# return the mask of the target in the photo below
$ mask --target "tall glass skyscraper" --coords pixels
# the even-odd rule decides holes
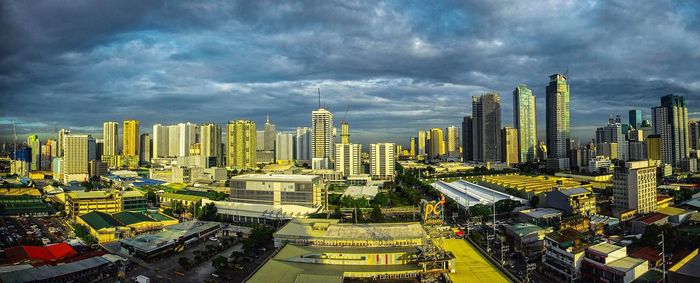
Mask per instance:
[[[535,160],[536,154],[537,137],[536,132],[536,110],[535,97],[530,89],[521,84],[517,86],[513,92],[514,110],[514,124],[518,134],[518,143],[519,159],[522,163],[526,161],[531,162]]]
[[[548,158],[566,158],[568,140],[570,139],[570,99],[569,86],[567,82],[567,78],[561,74],[552,74],[549,83],[546,87],[546,137],[548,153]]]
[[[642,123],[642,111],[639,109],[629,110],[629,125],[634,128],[638,130]]]
[[[500,95],[497,93],[488,93],[481,96],[473,96],[472,99],[473,134],[474,158],[477,161],[501,161],[501,145],[501,126],[500,103]]]
[[[659,134],[661,138],[661,160],[665,163],[670,164],[675,167],[680,166],[680,161],[689,155],[689,147],[688,114],[685,101],[685,97],[671,94],[661,97],[661,106],[652,107],[652,117],[654,134]]]

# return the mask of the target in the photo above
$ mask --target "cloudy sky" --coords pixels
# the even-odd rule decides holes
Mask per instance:
[[[493,91],[501,93],[503,125],[512,125],[512,90],[521,82],[532,88],[537,97],[540,139],[544,139],[544,90],[550,74],[568,71],[571,90],[571,121],[574,137],[591,138],[596,127],[605,123],[609,114],[626,114],[628,109],[641,108],[650,120],[650,107],[659,103],[659,97],[670,92],[686,96],[691,118],[700,118],[700,3],[695,1],[623,1],[365,1],[223,1],[70,1],[0,1],[0,136],[7,138],[12,132],[11,120],[15,120],[20,138],[32,131],[49,138],[60,127],[100,136],[103,120],[141,119],[142,132],[149,132],[153,123],[218,122],[244,118],[263,123],[267,112],[282,131],[310,125],[310,111],[317,107],[316,89],[320,87],[324,103],[340,121],[347,106],[352,139],[356,142],[392,141],[406,143],[417,129],[459,125],[462,116],[471,114],[471,96]]]

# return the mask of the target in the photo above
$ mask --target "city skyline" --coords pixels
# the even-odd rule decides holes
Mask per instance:
[[[170,125],[185,122],[226,124],[228,120],[247,119],[263,125],[268,111],[280,131],[288,132],[310,125],[308,114],[317,108],[316,89],[321,88],[324,106],[338,116],[347,108],[352,140],[357,143],[394,142],[406,145],[418,130],[461,125],[462,117],[472,113],[470,98],[495,91],[505,98],[520,84],[528,86],[536,97],[538,141],[545,140],[545,88],[549,74],[568,72],[571,103],[571,137],[589,141],[609,114],[626,116],[628,110],[642,109],[644,119],[651,121],[651,107],[657,106],[660,97],[671,93],[687,97],[689,119],[700,119],[700,84],[694,63],[700,56],[696,50],[700,39],[697,3],[657,3],[638,7],[630,3],[568,2],[498,5],[485,2],[462,6],[451,3],[423,3],[402,5],[397,2],[380,2],[373,6],[349,3],[304,2],[278,6],[261,3],[212,3],[208,6],[194,3],[136,3],[124,2],[104,4],[73,2],[71,6],[46,2],[39,6],[18,2],[4,2],[1,32],[18,40],[1,44],[0,81],[4,102],[0,104],[0,138],[7,140],[12,134],[12,120],[16,120],[19,140],[34,132],[44,141],[62,128],[99,137],[103,121],[141,120],[141,132],[150,133],[153,124]],[[508,99],[501,104],[502,126],[514,126],[512,104]],[[132,15],[95,13],[106,8],[113,10],[139,10]],[[67,24],[49,20],[70,15],[76,20]],[[542,28],[547,22],[557,22],[557,26]]]

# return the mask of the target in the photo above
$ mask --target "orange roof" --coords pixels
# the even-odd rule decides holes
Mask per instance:
[[[22,246],[9,248],[5,250],[5,253],[10,262],[18,262],[24,260],[53,261],[61,260],[61,259],[72,256],[77,255],[77,253],[68,243],[60,243],[44,246]]]
[[[649,215],[638,218],[636,221],[640,221],[645,223],[648,224],[652,224],[666,217],[668,217],[667,215],[659,213],[656,213]]]
[[[648,247],[642,247],[629,254],[632,257],[641,259],[649,261],[651,261],[655,263],[660,260],[661,260],[660,252],[652,248]]]

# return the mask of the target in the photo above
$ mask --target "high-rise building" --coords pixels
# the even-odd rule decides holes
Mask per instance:
[[[392,180],[395,175],[394,165],[395,167],[395,156],[394,151],[395,147],[394,143],[378,143],[374,144],[370,144],[370,174],[373,179],[380,180]]]
[[[164,126],[160,124],[154,124],[152,134],[153,141],[152,154],[153,158],[169,157],[169,130],[168,126]]]
[[[502,140],[501,143],[502,147],[502,151],[501,155],[502,157],[502,161],[508,165],[515,164],[519,162],[520,152],[518,146],[518,130],[514,128],[506,126],[502,130],[501,136]]]
[[[689,136],[689,147],[692,149],[696,150],[700,150],[700,123],[694,120],[690,120],[688,128]]]
[[[344,144],[348,144],[349,142],[349,123],[345,121],[342,121],[341,124],[341,143]]]
[[[296,129],[295,142],[295,160],[307,161],[311,161],[311,131],[309,127],[299,127]]]
[[[199,143],[199,126],[192,123],[188,122],[186,123],[182,123],[178,124],[179,129],[179,133],[178,154],[175,156],[188,156],[190,155],[189,151],[192,143]]]
[[[257,140],[256,141],[257,145],[256,162],[260,164],[269,164],[275,162],[275,152],[276,130],[276,126],[270,123],[269,115],[267,115],[265,124],[263,130],[256,132],[257,136]]]
[[[613,176],[613,195],[614,199],[613,210],[617,213],[633,209],[637,210],[637,213],[644,214],[653,212],[657,209],[656,180],[656,167],[648,161],[633,161],[626,162],[624,167],[616,167]]]
[[[661,105],[656,107],[652,107],[653,132],[661,136],[661,142],[662,162],[676,167],[680,166],[680,161],[684,158],[689,156],[688,114],[685,99],[685,97],[671,94],[661,97]]]
[[[473,152],[475,160],[484,162],[489,161],[500,161],[501,143],[501,120],[500,97],[499,93],[488,93],[481,96],[472,96],[472,110],[473,124],[472,128],[473,138]]]
[[[266,117],[266,122],[264,128],[264,145],[263,149],[269,151],[274,151],[275,149],[275,143],[277,134],[276,125],[270,123],[270,118],[269,113]]]
[[[419,130],[418,133],[417,140],[418,138],[417,145],[418,150],[417,155],[421,155],[423,156],[427,154],[427,142],[428,136],[424,130]]]
[[[347,178],[348,176],[361,174],[360,168],[361,160],[361,144],[342,143],[335,145],[335,158],[336,156],[335,170],[340,172],[342,176]]]
[[[30,170],[34,171],[36,170],[40,170],[41,158],[41,144],[38,135],[34,134],[30,134],[27,139],[27,143],[28,145],[31,149],[31,157]]]
[[[88,135],[88,161],[94,160],[101,160],[99,159],[98,159],[97,150],[97,142],[95,138],[90,135]]]
[[[639,109],[629,110],[629,119],[628,121],[630,126],[636,129],[639,129],[642,125],[642,111]]]
[[[555,74],[550,76],[550,81],[546,88],[546,135],[548,154],[548,158],[566,158],[567,147],[570,137],[570,99],[569,86],[567,82],[567,78],[561,74]]]
[[[319,108],[318,110],[312,112],[311,123],[311,154],[312,158],[325,158],[329,160],[333,160],[333,114],[329,111],[323,108]]]
[[[180,152],[180,127],[177,125],[172,125],[168,126],[168,157],[175,157],[179,156]]]
[[[661,147],[661,135],[657,134],[648,135],[645,141],[646,145],[647,158],[650,160],[661,160],[662,158]]]
[[[223,159],[221,155],[221,151],[220,149],[222,141],[221,132],[221,128],[219,124],[215,123],[208,123],[200,126],[200,147],[201,155],[207,157],[214,157],[216,160],[216,166],[221,168]]]
[[[41,145],[41,151],[39,167],[41,171],[51,171],[52,152],[53,151],[52,144],[52,143],[56,143],[52,140],[48,138],[45,143],[46,144]]]
[[[58,134],[57,145],[57,157],[63,157],[64,155],[64,148],[63,146],[64,142],[63,140],[64,136],[70,134],[70,130],[65,129],[61,129]]]
[[[517,130],[518,138],[519,160],[522,162],[533,162],[536,158],[537,135],[536,112],[536,97],[533,95],[531,90],[524,85],[520,84],[513,92],[514,110],[514,126]]]
[[[116,156],[119,152],[117,147],[118,145],[118,122],[108,122],[103,122],[103,142],[104,144],[103,155],[110,156]]]
[[[429,157],[433,158],[441,156],[445,154],[445,145],[444,136],[443,132],[441,128],[432,128],[430,131],[430,138]]]
[[[417,150],[416,145],[417,147],[417,137],[411,137],[410,140],[410,146],[409,153],[412,159],[416,157]]]
[[[459,151],[460,143],[460,129],[454,126],[450,126],[445,129],[445,133],[446,135],[445,140],[446,154],[452,157],[459,157],[460,153]]]
[[[150,134],[146,133],[140,135],[140,140],[139,145],[140,143],[139,160],[144,164],[149,164],[151,161],[152,147],[153,145]]]
[[[290,133],[277,133],[276,137],[275,146],[275,158],[277,162],[284,161],[288,161],[290,162],[294,160],[294,134]]]
[[[69,134],[64,136],[64,155],[62,167],[64,178],[64,182],[73,181],[85,181],[89,173],[88,166],[88,135],[77,135]]]
[[[600,144],[605,143],[617,143],[617,159],[624,161],[628,161],[629,157],[628,142],[626,138],[628,136],[622,130],[622,126],[621,119],[618,114],[614,120],[611,115],[608,120],[608,124],[604,127],[597,128],[596,133],[596,143]],[[613,156],[607,156],[613,159]]]
[[[227,167],[239,169],[247,169],[256,168],[256,143],[257,135],[255,122],[250,120],[236,120],[228,123],[227,128]]]
[[[125,156],[139,156],[139,120],[124,120],[123,141],[123,150],[122,154]]]
[[[462,157],[464,162],[469,161],[473,161],[474,157],[473,150],[474,152],[473,139],[473,120],[471,116],[464,116],[462,124],[462,135],[461,139],[462,143],[463,157]]]

